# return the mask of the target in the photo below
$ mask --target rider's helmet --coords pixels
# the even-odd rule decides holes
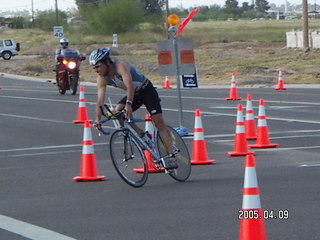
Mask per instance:
[[[91,52],[90,56],[89,57],[89,64],[92,65],[96,65],[99,61],[103,61],[107,59],[110,59],[110,48],[104,47],[106,48],[99,48]]]
[[[64,48],[66,48],[68,46],[69,42],[70,41],[66,38],[62,38],[61,40],[60,38],[60,45]]]

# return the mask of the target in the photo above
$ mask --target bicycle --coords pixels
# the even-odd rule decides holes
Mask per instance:
[[[102,124],[112,120],[123,121],[123,125],[112,133],[109,144],[111,159],[116,170],[120,177],[128,184],[134,187],[141,187],[147,182],[148,176],[148,164],[145,153],[147,150],[151,155],[151,165],[159,172],[165,170],[165,173],[170,175],[174,179],[178,181],[183,182],[187,180],[191,173],[191,161],[187,146],[181,137],[172,127],[168,126],[169,132],[172,138],[174,151],[173,154],[168,154],[162,139],[158,131],[154,126],[154,138],[147,141],[141,138],[137,132],[132,128],[131,123],[150,121],[153,123],[151,119],[128,119],[124,118],[124,110],[116,113],[113,113],[107,105],[104,105],[108,112],[107,116],[101,107],[102,115],[107,117],[101,121]],[[165,159],[175,157],[178,167],[174,169],[168,169]],[[111,134],[101,127],[97,129],[105,135]],[[136,171],[136,169],[141,169],[144,171]]]

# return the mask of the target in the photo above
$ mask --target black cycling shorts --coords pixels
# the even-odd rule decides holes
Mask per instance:
[[[160,103],[160,99],[158,93],[151,82],[147,80],[148,81],[146,85],[141,89],[135,92],[135,94],[133,100],[132,107],[133,111],[135,111],[141,107],[144,104],[146,108],[151,115],[154,115],[158,113],[162,113],[162,109]],[[118,104],[126,104],[127,96],[119,100]]]

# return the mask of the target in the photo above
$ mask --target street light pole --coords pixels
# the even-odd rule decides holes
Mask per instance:
[[[305,50],[308,50],[309,48],[309,34],[308,17],[308,2],[307,0],[303,0],[303,46]]]

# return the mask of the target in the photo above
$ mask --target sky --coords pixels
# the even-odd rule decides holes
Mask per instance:
[[[205,5],[212,5],[217,4],[222,6],[224,5],[226,1],[224,0],[168,0],[169,2],[169,7],[175,7],[181,5],[185,8],[200,6]],[[285,0],[266,0],[270,3],[274,3],[277,5],[281,5],[285,3]],[[304,0],[286,0],[289,2],[287,3],[296,4],[302,4],[302,1]],[[239,6],[241,6],[243,2],[247,2],[251,3],[253,1],[251,0],[238,0]],[[308,0],[309,5],[310,4],[314,4],[314,0]],[[320,0],[316,0],[318,2],[320,3]]]
[[[15,10],[19,11],[24,9],[31,10],[32,8],[31,6],[33,1],[33,9],[42,11],[45,10],[55,9],[55,0],[0,0],[0,7],[1,5],[0,11]],[[185,7],[183,8],[188,8],[206,5],[212,5],[217,4],[222,6],[225,4],[225,0],[169,0],[169,8],[181,6]],[[57,0],[58,8],[65,11],[76,7],[75,0]],[[277,5],[285,4],[285,0],[268,0],[269,3],[274,3]],[[303,0],[286,0],[292,4],[301,4]],[[320,0],[308,0],[309,5],[315,3],[320,4]],[[243,2],[247,2],[251,3],[253,0],[238,0],[240,7]]]

